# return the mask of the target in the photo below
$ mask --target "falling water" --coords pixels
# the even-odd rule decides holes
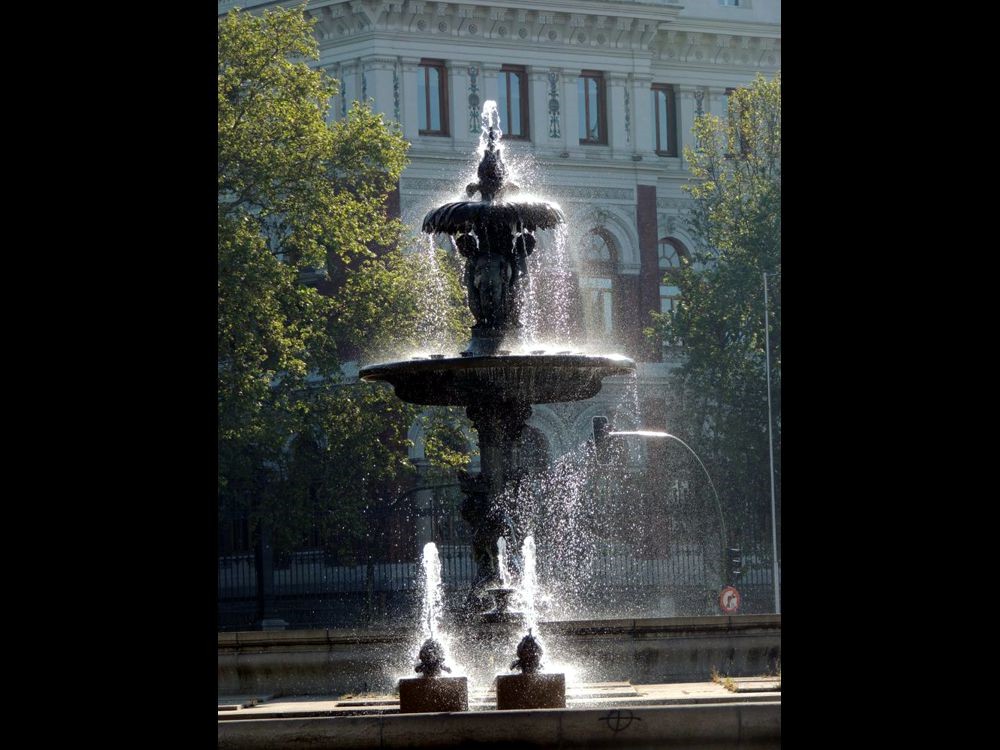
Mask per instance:
[[[450,345],[447,324],[447,313],[449,302],[443,274],[438,261],[437,250],[433,235],[428,235],[423,249],[414,254],[418,274],[423,278],[418,287],[422,292],[419,299],[418,341],[421,348],[427,348],[434,352],[442,352]]]
[[[571,323],[571,305],[575,292],[568,250],[568,231],[565,225],[559,224],[553,229],[538,233],[539,248],[528,259],[528,281],[522,293],[522,313],[523,338],[527,347],[579,349],[582,342],[574,342],[574,332]]]
[[[406,665],[404,672],[395,678],[412,677],[414,663],[421,646],[428,638],[432,638],[440,643],[443,649],[446,663],[451,669],[450,676],[463,676],[468,674],[466,668],[456,661],[456,650],[453,643],[452,635],[445,626],[444,591],[442,580],[442,567],[439,552],[435,543],[431,542],[424,545],[422,557],[422,572],[420,580],[423,590],[420,617],[419,638],[410,645],[409,653],[415,659]]]
[[[507,559],[507,543],[505,538],[501,537],[497,540],[498,560],[498,572],[501,579],[501,584],[503,588],[511,588],[511,576],[509,570]]]
[[[522,547],[523,572],[521,582],[520,591],[524,613],[526,618],[526,625],[529,629],[538,630],[536,607],[537,579],[536,564],[536,550],[533,536],[529,535],[525,537]]]
[[[495,134],[495,147],[499,151],[501,147],[501,143],[503,132],[500,126],[500,119],[497,102],[493,100],[485,100],[481,114],[481,129],[479,143],[476,155],[476,165],[478,165],[486,151],[489,140],[488,136],[490,127],[492,124]]]
[[[441,620],[443,613],[443,592],[440,557],[435,543],[429,542],[424,546],[422,558],[424,593],[421,614],[421,623],[423,630],[423,638],[437,638],[441,630]]]
[[[638,374],[634,371],[624,376],[621,396],[613,411],[614,415],[612,423],[616,430],[636,430],[642,422],[642,416],[639,395]]]

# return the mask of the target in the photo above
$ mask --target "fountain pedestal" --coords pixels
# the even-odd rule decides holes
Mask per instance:
[[[501,675],[496,678],[497,710],[537,709],[542,708],[565,708],[565,675],[561,673],[553,674],[528,673],[516,675]]]
[[[522,675],[501,675],[496,678],[498,710],[553,708],[565,708],[565,675],[561,673],[545,674],[540,672],[543,649],[541,643],[530,631],[520,642],[517,648],[517,658],[511,665],[510,669],[521,669]]]
[[[399,680],[400,713],[451,712],[468,710],[468,683],[466,677],[416,677]]]

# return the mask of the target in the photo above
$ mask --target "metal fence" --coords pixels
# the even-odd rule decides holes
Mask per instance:
[[[419,606],[420,563],[372,561],[356,564],[340,564],[321,550],[307,549],[280,556],[271,567],[266,585],[259,586],[253,552],[218,557],[218,624],[220,630],[253,629],[262,617],[283,619],[293,628],[314,628],[388,625],[413,619]],[[582,616],[681,616],[719,613],[716,597],[723,582],[717,554],[696,546],[671,546],[663,557],[641,558],[631,554],[600,553],[583,562],[583,575],[575,577],[586,584],[569,596]],[[742,572],[734,582],[742,594],[741,613],[761,613],[774,611],[771,558],[754,545],[744,554]],[[448,601],[459,607],[477,572],[468,545],[443,545],[440,550],[443,583]],[[546,579],[544,563],[540,562],[539,578]]]

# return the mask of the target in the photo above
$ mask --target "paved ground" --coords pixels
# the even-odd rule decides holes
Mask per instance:
[[[760,702],[780,702],[780,680],[764,678],[732,678],[730,687],[712,682],[643,685],[626,682],[588,683],[567,686],[567,709],[580,708],[666,706]],[[377,715],[398,713],[398,696],[372,693],[363,695],[319,696],[219,696],[218,720],[293,718]],[[496,709],[495,687],[485,691],[473,691],[469,697],[469,711],[490,711]]]

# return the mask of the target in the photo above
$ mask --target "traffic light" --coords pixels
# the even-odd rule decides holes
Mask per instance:
[[[727,575],[727,583],[734,584],[738,578],[742,573],[743,561],[741,548],[735,547],[730,547],[726,549]]]

